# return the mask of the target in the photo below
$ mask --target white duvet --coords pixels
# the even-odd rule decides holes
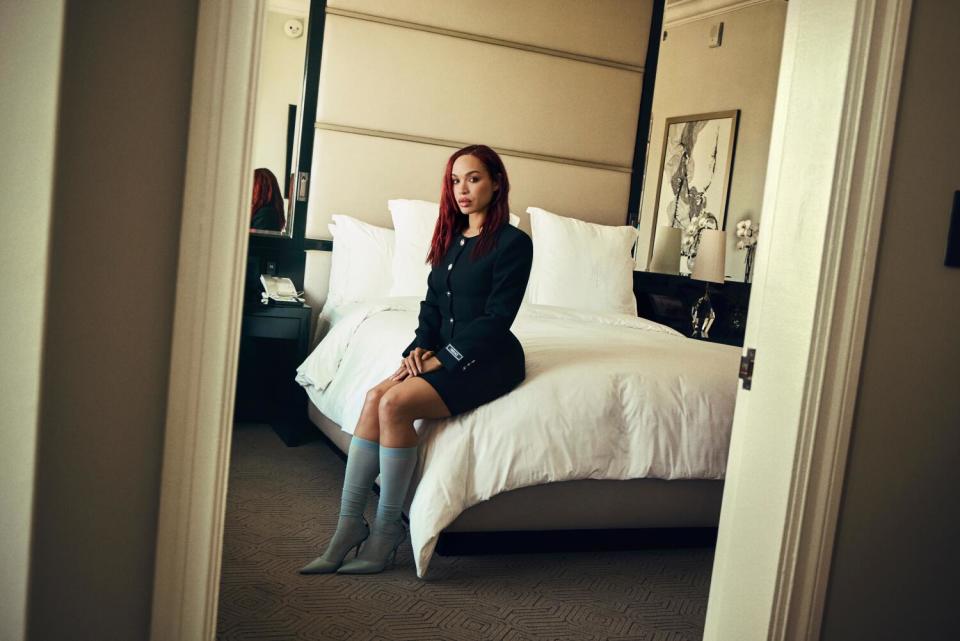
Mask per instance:
[[[526,486],[575,479],[627,479],[647,477],[666,479],[723,479],[737,386],[739,348],[689,339],[671,329],[645,319],[621,314],[602,314],[538,305],[523,305],[511,329],[524,346],[527,378],[511,393],[459,416],[439,420],[425,419],[413,423],[419,438],[419,459],[410,488],[415,492],[409,511],[411,540],[418,577],[424,578],[440,532],[469,507],[502,492]],[[320,411],[352,434],[368,390],[395,371],[417,325],[418,301],[417,297],[381,299],[325,309],[319,322],[330,330],[298,369],[297,380]]]

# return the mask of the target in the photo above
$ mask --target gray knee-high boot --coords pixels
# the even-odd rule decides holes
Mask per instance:
[[[354,435],[349,446],[342,493],[340,514],[336,530],[324,554],[299,570],[301,574],[331,573],[337,570],[350,550],[354,548],[358,549],[361,542],[367,539],[370,530],[363,513],[373,483],[379,471],[379,443]]]
[[[341,565],[337,573],[349,574],[377,573],[384,569],[391,554],[395,563],[396,550],[405,538],[407,533],[401,519],[401,511],[417,461],[418,447],[394,448],[380,446],[380,496],[376,520],[369,537],[357,557]]]

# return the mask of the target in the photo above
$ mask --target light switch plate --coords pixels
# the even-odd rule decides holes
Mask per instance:
[[[722,42],[724,23],[722,22],[718,22],[711,26],[709,41],[709,47],[713,48],[721,46]]]

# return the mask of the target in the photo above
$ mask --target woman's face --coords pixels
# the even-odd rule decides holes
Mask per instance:
[[[451,181],[451,187],[462,214],[477,212],[486,213],[487,208],[499,186],[496,182],[492,180],[483,162],[475,156],[467,154],[459,157],[455,160],[452,170]]]

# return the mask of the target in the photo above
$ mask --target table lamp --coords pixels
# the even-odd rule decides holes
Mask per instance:
[[[709,331],[715,320],[716,316],[709,298],[709,283],[724,283],[726,235],[724,230],[703,229],[701,234],[691,278],[705,282],[705,293],[691,308],[692,326],[691,337],[708,338]]]
[[[680,250],[682,229],[668,226],[659,226],[655,228],[654,249],[648,271],[669,274],[678,274],[680,263]]]

